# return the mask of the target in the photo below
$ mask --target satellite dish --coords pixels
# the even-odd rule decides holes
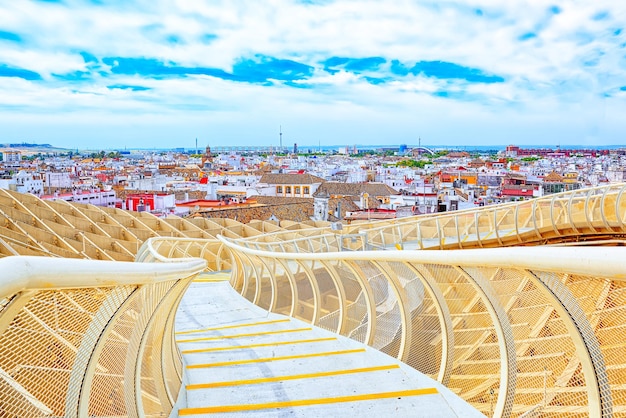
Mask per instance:
[[[199,211],[200,208],[199,205],[195,205],[194,208],[195,211]]]

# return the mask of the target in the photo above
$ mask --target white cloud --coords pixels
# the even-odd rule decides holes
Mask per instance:
[[[603,0],[591,2],[537,0],[415,1],[339,0],[317,5],[304,5],[291,0],[231,1],[142,0],[95,5],[81,0],[67,0],[65,5],[24,0],[0,5],[0,31],[18,34],[24,43],[0,39],[0,65],[39,72],[42,82],[0,76],[0,103],[15,121],[28,120],[23,126],[13,122],[14,130],[35,131],[44,111],[56,117],[55,127],[65,126],[69,137],[77,114],[85,114],[102,126],[130,111],[135,121],[148,129],[155,115],[169,115],[173,132],[176,117],[199,129],[211,121],[225,130],[242,119],[258,128],[236,127],[242,135],[270,127],[282,118],[311,127],[313,134],[343,135],[348,130],[363,127],[372,132],[402,132],[401,127],[391,131],[386,124],[404,125],[407,132],[416,129],[415,107],[429,117],[419,121],[433,125],[432,134],[436,136],[436,125],[449,136],[453,131],[448,116],[458,117],[458,132],[475,132],[476,137],[497,137],[497,133],[486,135],[487,129],[503,129],[502,114],[521,127],[527,120],[545,127],[545,138],[571,131],[571,118],[577,118],[583,126],[606,122],[605,141],[624,142],[618,118],[604,116],[618,114],[625,109],[625,96],[618,89],[625,84],[626,3]],[[296,61],[316,67],[310,79],[293,81],[308,88],[287,87],[276,81],[272,87],[197,75],[180,78],[110,74],[110,68],[85,62],[79,53],[84,51],[97,57],[151,58],[188,67],[211,67],[230,72],[238,59],[260,55]],[[460,77],[444,79],[422,75],[394,76],[388,68],[394,58],[410,66],[418,61],[446,61],[505,78],[503,83],[470,83]],[[383,57],[388,61],[380,70],[359,74],[345,69],[333,74],[323,70],[320,63],[333,56],[350,58]],[[53,75],[89,71],[92,75],[86,80],[63,80]],[[585,114],[583,103],[591,101],[611,110]],[[370,85],[363,75],[390,79],[386,83]],[[111,89],[111,85],[143,86],[149,90]],[[442,90],[457,94],[446,98],[431,97]],[[601,11],[608,12],[605,19],[591,19]],[[522,42],[519,37],[532,32],[536,36]],[[322,129],[325,120],[337,129]],[[606,92],[612,92],[612,98],[598,99]],[[548,111],[554,121],[547,120],[542,113]],[[365,117],[370,118],[366,124],[355,123]],[[559,13],[549,11],[556,3]]]

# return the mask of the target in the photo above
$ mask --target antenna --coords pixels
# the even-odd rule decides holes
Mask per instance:
[[[279,125],[279,134],[280,144],[279,142],[280,146],[280,152],[282,152],[282,125]]]

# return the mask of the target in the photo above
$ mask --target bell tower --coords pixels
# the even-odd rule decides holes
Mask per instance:
[[[212,168],[213,158],[212,159],[211,149],[209,145],[207,145],[205,152],[202,156],[201,163],[202,161],[202,167],[205,168]]]

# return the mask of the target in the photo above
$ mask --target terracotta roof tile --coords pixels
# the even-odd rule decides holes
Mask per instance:
[[[288,185],[295,184],[311,184],[322,183],[326,180],[310,174],[282,174],[264,173],[258,183],[273,184],[284,184]]]
[[[399,194],[399,192],[383,183],[353,183],[331,182],[324,182],[317,190],[313,197],[324,194],[331,196],[359,196],[363,193],[367,192],[371,196],[386,196]]]
[[[563,181],[563,177],[554,171],[552,171],[543,178],[544,182],[561,182]]]

